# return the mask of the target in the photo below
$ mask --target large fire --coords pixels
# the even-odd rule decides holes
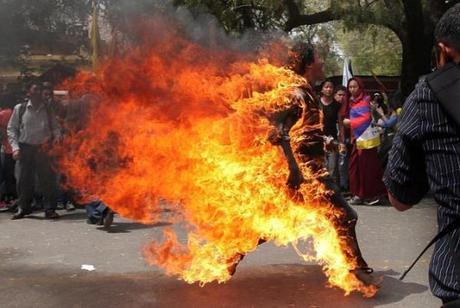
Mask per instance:
[[[173,219],[188,231],[186,243],[180,243],[174,229],[166,229],[164,242],[152,242],[145,250],[148,262],[164,268],[168,274],[177,276],[189,283],[225,282],[231,278],[227,268],[235,254],[254,251],[260,238],[272,241],[278,246],[292,244],[304,260],[320,262],[331,285],[341,287],[346,294],[356,290],[369,297],[375,294],[376,287],[363,284],[351,271],[355,266],[356,260],[346,258],[346,243],[339,235],[329,217],[342,214],[323,199],[325,188],[312,174],[304,174],[306,180],[299,189],[304,201],[294,200],[286,187],[288,172],[287,164],[280,149],[267,142],[267,136],[272,127],[266,116],[283,104],[289,103],[288,96],[292,89],[307,82],[281,66],[251,54],[234,51],[212,51],[186,38],[178,28],[170,27],[169,31],[121,57],[108,60],[94,76],[88,73],[82,73],[68,84],[77,94],[87,90],[98,95],[99,102],[94,106],[83,131],[71,133],[64,142],[65,155],[61,158],[61,165],[68,176],[71,185],[77,188],[87,196],[97,196],[122,216],[144,223],[158,222],[166,204],[172,211]],[[301,254],[296,244],[305,239],[313,239],[315,254],[308,256]]]

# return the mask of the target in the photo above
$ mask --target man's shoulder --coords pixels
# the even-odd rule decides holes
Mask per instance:
[[[410,105],[415,104],[419,105],[425,103],[431,104],[436,103],[437,103],[437,100],[433,91],[429,86],[429,85],[425,75],[424,77],[420,78],[419,82],[416,85],[413,91],[409,96],[406,101],[406,105]]]

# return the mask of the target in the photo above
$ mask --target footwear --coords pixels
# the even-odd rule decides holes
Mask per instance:
[[[3,209],[9,207],[9,203],[8,203],[4,201],[0,201],[0,209]]]
[[[230,259],[228,261],[230,264],[227,269],[231,277],[232,276],[236,273],[235,272],[238,265],[245,256],[245,255],[238,253]]]
[[[103,221],[104,228],[109,228],[113,222],[114,217],[114,213],[113,211],[109,209],[107,214],[105,218],[104,219],[104,223]]]
[[[365,201],[364,202],[365,205],[377,205],[380,201],[380,199],[378,198],[374,198],[376,199],[369,199]]]
[[[33,212],[30,210],[24,210],[19,208],[17,212],[11,217],[11,220],[16,220],[24,218],[25,216],[30,214]]]
[[[57,201],[56,209],[61,210],[63,210],[64,209],[66,205],[65,206],[64,202],[60,201],[58,203]]]
[[[46,210],[45,213],[45,218],[48,219],[56,219],[60,217],[60,215],[54,210]]]
[[[383,281],[383,276],[376,277],[372,275],[374,269],[367,267],[364,268],[357,268],[351,271],[351,272],[355,274],[356,278],[358,279],[366,285],[368,286],[373,285],[377,287],[379,287]]]
[[[354,196],[354,197],[350,199],[349,204],[352,205],[361,205],[363,204],[363,200],[357,196]]]
[[[68,201],[65,205],[65,209],[68,211],[72,211],[76,209],[74,204],[72,202]]]

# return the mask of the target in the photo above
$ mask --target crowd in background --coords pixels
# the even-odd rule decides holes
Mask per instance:
[[[65,209],[69,211],[75,210],[77,192],[66,186],[66,177],[58,171],[52,150],[53,145],[60,142],[64,135],[83,128],[90,106],[96,100],[92,94],[86,94],[77,98],[69,96],[63,100],[56,100],[54,94],[54,86],[49,82],[36,82],[29,83],[23,96],[13,95],[7,88],[3,89],[0,102],[0,136],[1,140],[0,193],[0,210],[14,213],[11,219],[20,219],[34,212],[44,210],[45,218],[52,219],[60,218],[57,209]],[[104,218],[110,217],[106,222],[110,224],[114,214],[99,200],[95,201],[85,205],[89,213],[88,218],[89,223],[105,224]]]
[[[372,205],[381,204],[386,195],[386,190],[382,180],[383,175],[396,126],[401,104],[396,100],[390,101],[386,92],[375,92],[371,96],[367,94],[361,81],[357,78],[351,78],[348,82],[347,87],[340,85],[336,86],[331,80],[325,80],[320,87],[320,106],[323,112],[323,132],[325,136],[326,144],[325,160],[330,175],[337,183],[343,194],[348,196],[350,205]]]
[[[20,98],[8,95],[8,89],[3,88],[0,103],[1,154],[0,179],[0,209],[15,212],[12,219],[20,219],[36,210],[44,209],[46,218],[54,219],[59,217],[55,209],[75,210],[72,190],[64,189],[65,177],[57,172],[52,160],[45,148],[55,142],[59,141],[69,128],[80,129],[84,118],[82,105],[90,104],[90,93],[79,98],[77,104],[55,99],[53,85],[48,82],[32,82],[27,88],[24,96]],[[323,81],[319,89],[319,102],[323,117],[323,131],[325,138],[325,161],[330,175],[347,197],[351,205],[370,205],[379,204],[387,193],[381,180],[394,134],[400,107],[396,101],[390,101],[385,92],[378,92],[368,95],[359,79],[351,78],[346,86],[336,85],[330,80]],[[107,209],[101,202],[96,202],[93,208],[100,208],[100,214]],[[91,219],[92,223],[102,222],[97,219]]]

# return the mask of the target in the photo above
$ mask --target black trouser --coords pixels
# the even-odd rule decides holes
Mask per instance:
[[[356,233],[356,226],[358,218],[356,211],[351,207],[341,194],[339,188],[332,178],[328,177],[324,177],[319,180],[326,186],[326,188],[334,192],[329,198],[329,200],[334,207],[343,210],[343,215],[336,217],[335,215],[331,215],[331,219],[335,220],[334,223],[339,226],[338,231],[340,236],[346,240],[349,248],[352,250],[346,253],[352,254],[349,257],[356,258],[358,267],[369,267],[365,261],[362,256],[358,243]]]
[[[14,199],[17,197],[16,190],[16,181],[14,173],[15,163],[14,159],[12,158],[12,154],[2,153],[1,160],[1,164],[2,180],[4,188],[3,193],[3,199]]]
[[[56,197],[57,193],[56,176],[52,168],[52,160],[43,150],[41,146],[24,144],[20,144],[20,158],[17,163],[19,171],[18,174],[19,175],[17,183],[18,195],[19,196],[18,205],[22,210],[30,210],[31,203],[34,195],[34,187],[36,176],[38,179],[38,183],[41,187],[41,192],[43,193],[45,210],[52,210],[56,209]]]
[[[453,300],[443,300],[443,306],[440,308],[459,308],[460,306],[460,299],[455,299]]]

